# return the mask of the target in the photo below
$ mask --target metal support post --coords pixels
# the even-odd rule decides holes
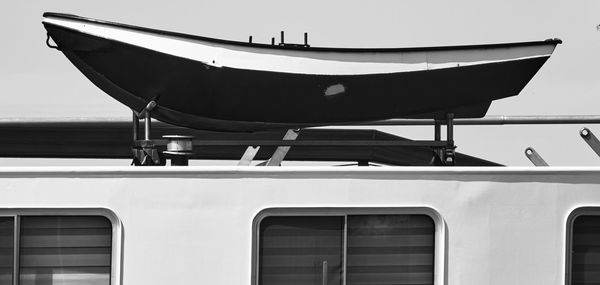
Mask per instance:
[[[134,141],[139,139],[139,119],[135,112],[136,111],[132,111],[132,116],[133,134],[133,139]]]
[[[151,140],[151,112],[157,104],[155,101],[150,101],[141,113],[137,114],[134,113],[133,127],[134,131],[134,141],[138,141],[139,135],[139,117],[144,116],[144,140],[142,141],[132,149],[134,157],[132,165],[140,165],[144,166],[153,165],[164,165],[165,163],[164,159],[162,159],[160,154],[154,141]]]
[[[433,157],[430,163],[432,165],[439,166],[444,165],[442,161],[443,153],[443,148],[435,147],[433,148],[432,149],[433,153]],[[434,123],[434,141],[438,142],[441,141],[441,126],[442,122],[439,120],[435,120]]]
[[[434,125],[434,140],[437,141],[441,141],[441,122],[439,120],[435,120]]]
[[[150,111],[146,111],[145,114],[144,127],[144,139],[148,141],[149,139],[150,141],[151,133],[151,118]]]
[[[446,115],[447,131],[447,135],[446,142],[447,140],[447,145],[444,149],[444,153],[443,158],[444,165],[451,166],[455,165],[455,150],[456,146],[454,145],[453,132],[453,128],[454,124],[453,122],[454,118],[454,114],[450,113]]]

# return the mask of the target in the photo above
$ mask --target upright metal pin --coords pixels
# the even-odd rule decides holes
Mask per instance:
[[[536,166],[549,166],[547,162],[531,147],[527,147],[525,150],[525,154],[528,159]]]
[[[284,45],[285,41],[284,43],[284,31],[281,31],[280,34],[280,45]]]
[[[139,139],[139,118],[136,113],[135,111],[132,111],[132,124],[133,130],[132,128],[133,134],[133,141],[135,141]]]
[[[583,139],[592,149],[599,157],[600,155],[600,142],[596,136],[587,128],[583,128],[579,131],[580,135]]]

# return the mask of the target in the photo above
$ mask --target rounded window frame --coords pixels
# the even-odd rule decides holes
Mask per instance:
[[[445,221],[440,213],[433,208],[425,206],[417,206],[413,207],[290,207],[292,208],[278,207],[266,208],[259,211],[255,216],[252,222],[251,273],[251,285],[259,285],[258,280],[258,266],[259,258],[258,253],[259,241],[259,228],[262,221],[265,217],[280,216],[328,216],[353,215],[425,215],[431,218],[434,223],[435,233],[434,240],[434,285],[441,285],[445,284],[447,270],[447,229]]]

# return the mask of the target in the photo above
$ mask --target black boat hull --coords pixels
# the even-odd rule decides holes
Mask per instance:
[[[44,23],[49,34],[69,60],[91,81],[109,95],[134,110],[141,111],[151,99],[159,103],[152,113],[152,117],[171,124],[200,129],[224,131],[252,131],[268,129],[292,128],[404,117],[436,116],[451,112],[458,117],[479,117],[484,116],[491,101],[518,94],[547,60],[548,56],[529,58],[484,64],[429,70],[380,74],[337,75],[301,74],[219,67],[129,44],[83,33],[48,23]]]

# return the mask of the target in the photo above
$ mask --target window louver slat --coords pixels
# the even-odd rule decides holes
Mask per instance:
[[[347,255],[348,261],[347,284],[351,285],[366,284],[433,284],[434,246],[434,238],[435,230],[433,220],[427,216],[423,215],[357,215],[348,217],[348,246]]]
[[[600,284],[600,216],[590,215],[578,216],[573,223],[572,241],[571,276],[571,285],[579,284],[583,285],[596,284]]]
[[[323,284],[323,261],[327,260],[327,285],[340,284],[346,270],[346,284],[351,285],[374,284],[415,284],[419,285],[433,284],[434,260],[435,225],[432,219],[425,215],[348,215],[346,216],[277,216],[264,218],[259,227],[259,285],[286,284],[319,285]],[[342,268],[345,257],[346,269]],[[346,247],[346,258],[344,254],[344,243]]]
[[[261,267],[259,271],[259,284],[266,285],[278,285],[282,284],[291,285],[323,284],[323,261],[327,261],[327,285],[341,284],[341,263],[343,235],[343,217],[267,217],[261,222],[260,229],[259,263]]]
[[[21,220],[20,251],[20,285],[44,284],[63,285],[77,284],[106,285],[110,283],[111,241],[111,224],[105,217],[93,216],[23,216]]]
[[[10,285],[13,281],[12,276],[13,272],[14,254],[14,218],[10,217],[0,217],[0,285]]]

